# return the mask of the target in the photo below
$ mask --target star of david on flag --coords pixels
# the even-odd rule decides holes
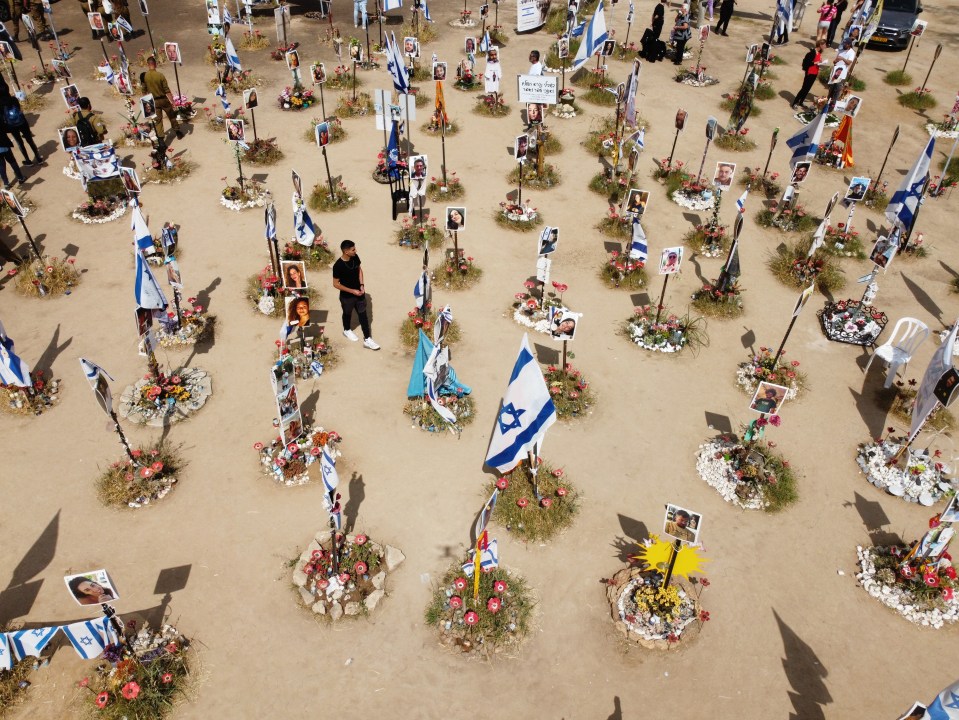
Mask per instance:
[[[910,171],[904,178],[899,188],[892,196],[885,212],[885,216],[889,222],[907,230],[912,224],[916,214],[930,165],[935,143],[935,136],[932,136]]]

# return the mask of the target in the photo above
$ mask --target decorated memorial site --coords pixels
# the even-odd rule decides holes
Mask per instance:
[[[954,18],[946,3],[840,2],[589,0],[295,0],[87,2],[28,3],[0,27],[0,423],[5,447],[0,606],[0,717],[20,720],[72,718],[425,717],[480,711],[507,717],[642,718],[656,713],[708,718],[959,718],[955,639],[959,602],[953,526],[959,521],[955,408],[959,267],[955,229],[959,59]]]

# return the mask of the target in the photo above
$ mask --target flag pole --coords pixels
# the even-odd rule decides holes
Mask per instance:
[[[331,199],[331,202],[335,202],[335,196],[334,187],[329,165],[326,148],[325,145],[322,149],[326,172],[327,172],[329,186]]]
[[[566,369],[567,365],[567,342],[564,338],[562,348],[562,372],[564,379],[567,375]]]
[[[119,439],[129,459],[132,463],[136,462],[130,446],[119,422],[116,412],[111,407],[110,412],[110,417],[114,424],[115,431],[117,432]]]
[[[18,220],[36,257],[42,265],[43,261],[43,257],[33,237],[29,231],[25,223],[23,218],[18,216]]]
[[[661,587],[665,588],[669,586],[678,554],[682,547],[682,540],[676,539],[673,544],[669,562],[665,573],[663,583]]]
[[[175,81],[177,89],[177,95],[182,96],[179,80],[177,67],[178,63],[174,62],[172,64],[174,69]]]
[[[910,40],[909,46],[903,67],[901,72],[905,73],[911,54],[916,37],[913,35]]]
[[[917,204],[915,212],[908,228],[903,235],[899,248],[901,250],[908,246],[909,240],[918,220],[918,217],[931,181],[931,175],[927,172]]]
[[[323,116],[323,120],[326,121],[325,101],[323,87],[325,83],[319,84],[320,92],[321,104],[321,108]]]
[[[778,127],[773,130],[771,137],[770,148],[763,171],[762,179],[765,180],[773,152],[778,142],[778,137],[779,129]]]
[[[331,566],[334,575],[339,575],[339,562],[337,537],[338,531],[335,517],[339,502],[339,494],[335,493],[335,488],[327,493],[330,504],[330,515],[329,519],[331,534]]]
[[[155,59],[157,57],[157,52],[152,34],[152,32],[147,14],[143,16],[145,21],[152,50],[152,53]]]
[[[667,171],[671,169],[672,161],[674,154],[675,149],[681,129],[678,125],[677,125],[671,150],[667,160]]]
[[[523,160],[519,160],[518,165],[518,188],[517,205],[520,206],[522,205],[522,192],[523,170]]]
[[[446,131],[446,124],[445,101],[444,103],[444,107],[441,111],[441,136],[442,158],[442,165],[441,165],[443,181],[443,188],[447,187],[446,147],[445,149]]]
[[[886,154],[882,165],[878,175],[874,182],[874,187],[878,188],[882,176],[890,154],[899,136],[900,130],[900,126],[898,123],[896,128]]]
[[[671,274],[668,273],[664,275],[664,282],[662,288],[661,294],[657,306],[657,310],[656,317],[654,322],[658,324],[660,320],[667,284]]]
[[[794,314],[788,326],[784,336],[774,357],[771,370],[775,370],[777,366],[784,349],[784,347],[799,316],[798,312]]]
[[[534,451],[528,451],[528,462],[530,467],[531,481],[534,495],[538,502],[540,499],[540,495],[538,491],[538,465],[536,454]],[[537,451],[539,446],[535,446]]]
[[[239,142],[234,142],[234,148],[238,169],[239,177],[239,181],[241,192],[245,192],[243,171],[242,173],[241,152]],[[155,120],[154,122],[154,128],[155,126]]]
[[[255,108],[250,108],[252,127],[254,135],[254,142],[258,141],[257,131],[255,119]]]
[[[356,99],[356,61],[354,57],[352,60],[352,99],[355,103]]]
[[[926,92],[926,85],[936,62],[941,53],[943,45],[938,43],[936,49],[934,53],[934,57],[930,65],[929,69],[921,87],[918,94],[921,95]]]

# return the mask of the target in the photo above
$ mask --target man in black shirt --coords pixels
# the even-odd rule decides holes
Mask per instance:
[[[363,272],[354,241],[344,240],[340,244],[342,256],[332,265],[333,287],[338,290],[342,310],[343,334],[350,340],[356,342],[358,338],[351,328],[352,314],[356,310],[364,337],[364,346],[372,350],[379,350],[380,346],[372,339],[367,313]]]

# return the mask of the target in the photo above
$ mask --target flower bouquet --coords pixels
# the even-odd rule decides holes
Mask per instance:
[[[293,87],[287,86],[284,90],[278,97],[278,103],[280,108],[284,110],[289,110],[298,111],[310,108],[318,102],[312,89],[304,89],[300,84]]]
[[[428,336],[432,336],[432,329],[438,316],[431,303],[427,303],[425,316],[415,307],[407,313],[407,317],[403,322],[399,331],[401,343],[408,352],[414,352],[418,346],[419,338],[419,331],[423,330]],[[456,345],[461,336],[460,325],[454,320],[449,326],[445,335],[444,344],[448,346]]]
[[[192,98],[184,95],[173,93],[173,105],[180,119],[184,121],[192,119],[197,113]]]
[[[815,156],[815,159],[818,164],[833,168],[840,169],[844,167],[843,158],[844,148],[842,143],[834,140],[830,140],[818,146]]]
[[[553,282],[554,291],[547,291],[536,281],[528,280],[524,282],[525,292],[520,292],[515,295],[512,305],[512,317],[515,322],[540,333],[550,334],[550,315],[551,309],[560,312],[569,309],[564,306],[562,295],[568,290],[568,286],[557,282]]]
[[[322,235],[315,238],[312,245],[305,246],[293,241],[286,242],[281,251],[281,260],[288,261],[303,261],[309,270],[318,270],[330,266],[336,258],[335,254],[330,250],[327,242]]]
[[[722,435],[701,445],[697,454],[697,471],[704,481],[719,492],[725,501],[747,510],[780,511],[797,500],[796,477],[789,463],[778,453],[773,450],[775,443],[771,441],[752,440],[744,442],[734,435]],[[777,426],[782,423],[779,415],[773,415],[767,419],[763,415],[754,421],[758,430],[762,432],[767,425]]]
[[[186,300],[192,308],[181,308],[179,326],[176,322],[177,314],[175,310],[168,310],[167,315],[169,322],[165,324],[161,323],[155,333],[159,346],[169,349],[175,349],[195,345],[200,342],[212,339],[215,331],[216,317],[208,314],[203,306],[197,303],[197,297],[191,297]]]
[[[276,138],[259,138],[249,143],[248,149],[244,150],[243,155],[243,159],[251,164],[264,166],[275,164],[284,157],[284,153],[279,149]]]
[[[434,588],[431,601],[425,612],[425,623],[439,629],[441,644],[468,653],[481,653],[488,656],[518,645],[528,634],[535,601],[526,582],[520,575],[501,566],[490,564],[479,573],[479,591],[474,601],[474,551],[470,551],[462,562],[455,563],[446,571],[438,585]]]
[[[567,363],[565,369],[554,365],[547,366],[544,377],[557,413],[557,418],[564,419],[580,417],[585,417],[595,400],[594,393],[580,371],[575,369],[571,363]]]
[[[611,250],[609,259],[601,266],[600,275],[608,288],[622,288],[632,291],[647,287],[648,276],[645,270],[645,261],[631,258],[627,252],[622,253],[617,250]]]
[[[457,175],[455,171],[450,170],[447,172],[446,183],[444,186],[441,178],[431,177],[426,188],[427,198],[434,202],[446,200],[454,200],[460,198],[465,192],[465,188],[461,180]]]
[[[184,465],[178,449],[172,447],[162,441],[147,448],[135,448],[131,450],[132,459],[126,457],[111,464],[107,470],[101,474],[96,483],[98,497],[104,505],[115,507],[141,508],[164,498],[173,488]]]
[[[59,386],[61,381],[57,379],[46,381],[42,370],[36,370],[30,373],[30,386],[24,387],[0,383],[0,409],[7,413],[17,415],[40,415],[59,401]]]
[[[905,461],[895,458],[903,446],[904,437],[897,441],[893,436],[894,428],[888,428],[888,436],[876,438],[874,442],[860,444],[856,460],[861,470],[871,484],[908,502],[931,506],[945,494],[956,491],[947,478],[951,470],[940,461],[942,451],[936,450],[931,453],[928,449],[917,451],[909,450],[904,454]]]
[[[858,560],[861,570],[855,577],[864,591],[914,624],[938,629],[947,623],[953,623],[959,620],[959,584],[951,556],[946,550],[937,560],[910,554],[914,547],[901,544],[891,546],[857,547]],[[938,517],[934,517],[930,522],[931,527],[939,524]]]
[[[120,416],[138,424],[148,424],[152,426],[163,426],[168,423],[175,423],[187,418],[196,413],[206,402],[212,394],[212,380],[205,371],[191,368],[178,368],[169,375],[161,373],[157,376],[148,373],[134,385],[127,387],[121,395],[118,412]]]
[[[351,70],[347,66],[339,65],[335,67],[332,75],[328,74],[325,87],[329,90],[340,90],[352,88],[354,80]],[[355,79],[356,87],[362,86],[363,82],[362,78],[358,77]]]
[[[242,187],[238,185],[226,185],[221,192],[221,204],[228,209],[236,212],[255,207],[263,207],[269,200],[271,196],[270,191],[263,185],[254,179],[249,178]],[[226,177],[220,180],[225,181]]]
[[[242,38],[240,44],[240,48],[247,50],[259,50],[268,47],[270,43],[269,39],[263,35],[257,28],[252,31],[243,31]]]
[[[504,117],[508,115],[511,109],[500,94],[496,93],[494,94],[486,94],[480,95],[474,108],[474,112],[478,114],[494,117]]]
[[[769,173],[765,177],[761,173],[761,168],[757,167],[755,168],[746,168],[746,172],[740,173],[739,178],[739,184],[752,190],[756,190],[764,194],[767,199],[773,199],[779,197],[782,193],[782,187],[777,181],[780,173],[776,172]]]
[[[448,290],[456,291],[468,289],[474,285],[482,276],[483,271],[476,265],[472,256],[465,255],[465,251],[460,249],[458,259],[454,257],[454,250],[451,248],[447,250],[445,260],[431,270],[433,282]]]
[[[270,52],[270,57],[275,61],[285,61],[287,53],[292,50],[296,49],[299,43],[291,43],[287,45],[278,45],[275,49]]]
[[[471,91],[475,89],[480,85],[479,80],[474,72],[474,69],[465,62],[457,67],[456,74],[456,80],[453,87],[459,90],[466,91]]]
[[[683,242],[696,253],[708,258],[720,258],[726,254],[730,246],[730,237],[728,233],[728,226],[712,222],[707,222],[696,226],[695,230],[691,231],[683,238]]]
[[[362,92],[356,94],[356,98],[344,95],[339,98],[335,113],[338,117],[342,118],[366,116],[374,110],[373,103],[371,97],[368,93]]]
[[[817,313],[823,331],[829,340],[856,345],[867,346],[874,345],[888,321],[887,315],[872,306],[853,299],[830,301]]]
[[[43,261],[35,259],[27,263],[15,267],[8,271],[7,276],[16,276],[16,288],[19,293],[28,297],[55,297],[65,294],[69,294],[80,283],[81,273],[75,268],[75,258],[63,258],[45,257]]]
[[[770,348],[762,346],[759,353],[752,356],[749,360],[739,364],[737,368],[736,379],[737,386],[746,394],[752,397],[760,382],[766,382],[787,387],[785,400],[797,399],[807,388],[807,376],[797,368],[802,364],[797,360],[785,361],[785,349],[777,363]]]
[[[407,216],[402,219],[402,227],[396,230],[394,237],[397,243],[402,247],[406,247],[417,250],[425,244],[432,248],[440,247],[444,241],[445,233],[437,224],[436,218],[431,216],[427,222],[423,224],[415,223]]]
[[[338,433],[320,428],[316,430],[307,430],[294,441],[290,441],[285,444],[279,436],[275,437],[269,445],[260,442],[254,443],[254,450],[258,453],[263,472],[280,484],[287,486],[302,485],[310,482],[309,467],[320,460],[324,449],[335,462],[342,454],[339,448],[342,438]]]
[[[531,207],[528,198],[522,206],[516,204],[508,200],[500,203],[500,210],[495,214],[495,218],[498,223],[513,230],[525,232],[533,229],[543,222],[537,208]]]
[[[302,606],[311,609],[313,613],[327,617],[332,621],[372,612],[386,594],[385,584],[388,572],[393,572],[406,557],[396,548],[373,542],[366,534],[345,534],[337,531],[335,538],[329,529],[317,533],[306,549],[300,556],[293,572],[293,585]],[[335,540],[336,564],[333,554]]]
[[[624,335],[633,343],[647,350],[668,353],[677,353],[687,346],[696,349],[709,343],[705,330],[705,322],[702,317],[692,318],[688,311],[683,317],[665,313],[665,308],[661,309],[658,321],[656,309],[649,305],[634,307],[634,313],[624,324]]]
[[[189,696],[196,677],[191,668],[193,664],[190,641],[171,625],[162,625],[159,632],[153,630],[145,623],[135,635],[135,621],[130,621],[125,629],[126,643],[108,644],[101,655],[105,662],[98,665],[92,675],[79,681],[76,687],[91,692],[91,697],[82,692],[76,696],[76,702],[82,705],[76,712],[77,716],[92,714],[105,720],[139,717],[161,720],[169,716],[180,700]]]
[[[318,183],[313,187],[309,201],[309,207],[314,210],[324,212],[333,212],[345,209],[355,204],[357,200],[349,191],[343,182],[339,182],[334,187],[334,193],[330,195],[328,183]]]
[[[825,294],[830,294],[843,288],[845,284],[844,274],[834,257],[822,249],[817,250],[812,257],[807,257],[812,241],[807,240],[791,245],[782,244],[768,262],[768,266],[779,281],[788,286],[798,288],[808,287],[811,282],[815,282],[817,288]]]

